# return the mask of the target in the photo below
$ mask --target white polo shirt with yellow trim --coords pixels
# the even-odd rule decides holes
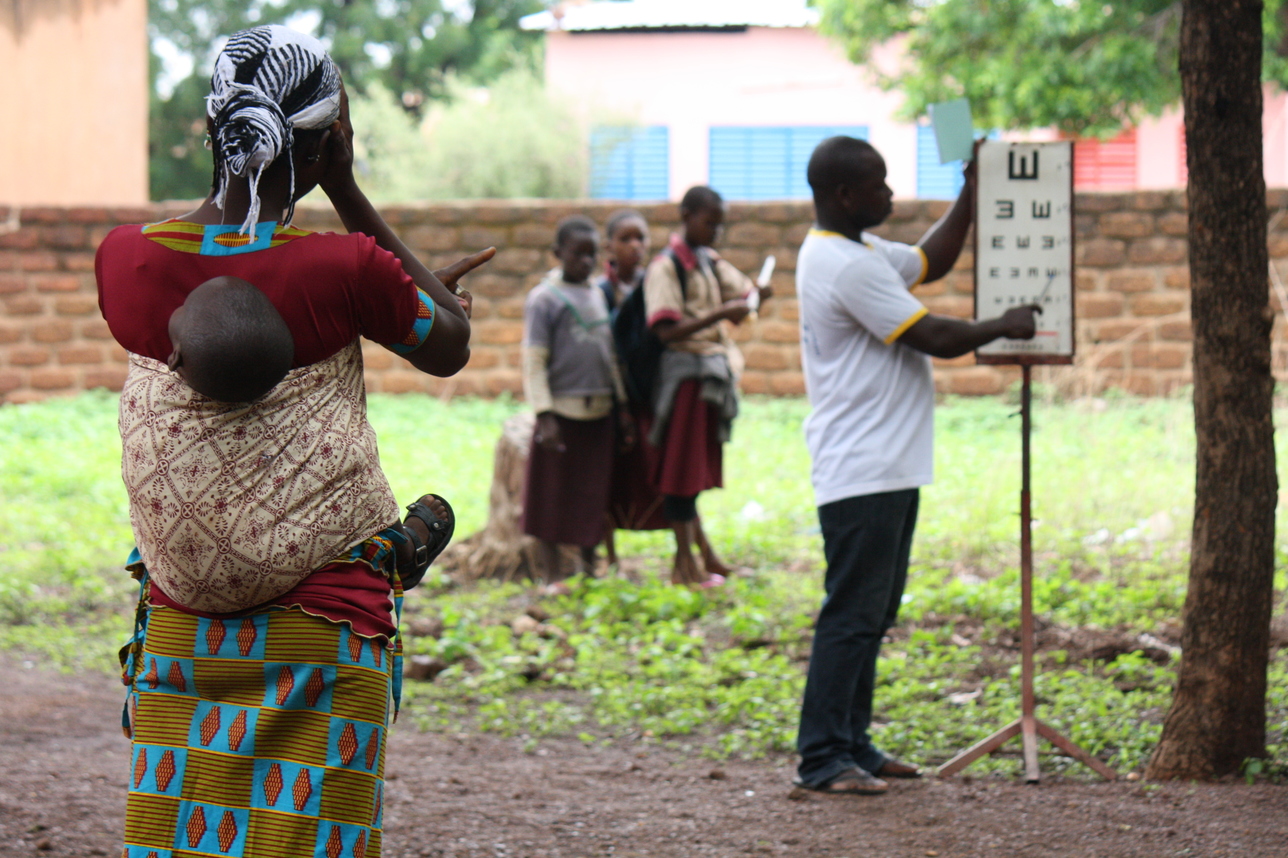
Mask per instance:
[[[812,411],[805,424],[806,441],[812,458],[812,478],[818,505],[857,496],[918,487],[933,482],[933,384],[930,357],[897,341],[900,336],[929,311],[908,291],[925,278],[928,263],[922,249],[865,234],[859,243],[834,232],[812,229],[801,247],[796,269],[804,374]]]

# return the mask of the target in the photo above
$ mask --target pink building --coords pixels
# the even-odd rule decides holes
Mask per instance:
[[[955,195],[960,171],[956,165],[940,165],[929,126],[894,120],[901,96],[875,87],[863,68],[849,62],[837,44],[816,32],[817,12],[800,0],[569,0],[553,10],[524,18],[523,27],[546,31],[546,83],[578,103],[591,130],[591,197],[622,199],[677,199],[689,185],[709,183],[731,199],[784,199],[809,197],[803,169],[815,143],[841,132],[870,140],[887,159],[890,184],[898,197],[947,198]],[[1185,185],[1183,128],[1179,111],[1172,111],[1110,141],[1078,141],[1076,175],[1081,190],[1175,189]],[[1266,173],[1270,186],[1288,186],[1288,96],[1267,89],[1265,123]],[[893,44],[873,58],[881,66],[896,60],[898,48]],[[1051,138],[1055,132],[1040,130],[1023,136],[1033,139]]]
[[[147,147],[148,65],[146,0],[13,0],[0,3],[0,66],[8,77],[0,92],[0,115],[6,118],[4,134],[0,134],[0,205],[134,205],[148,201]]]

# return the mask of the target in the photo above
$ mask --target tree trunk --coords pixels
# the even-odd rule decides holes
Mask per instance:
[[[1151,779],[1210,778],[1238,771],[1245,758],[1265,756],[1265,701],[1270,618],[1273,593],[1274,521],[1277,487],[1273,433],[1270,335],[1273,316],[1268,303],[1265,187],[1262,158],[1262,3],[1249,0],[1183,0],[1180,54],[1189,176],[1189,250],[1194,338],[1194,404],[1197,441],[1197,465],[1191,566],[1182,637],[1182,656],[1175,696],[1146,774]]]
[[[534,414],[525,410],[506,420],[494,451],[494,466],[489,498],[489,515],[484,528],[448,548],[439,565],[444,571],[464,579],[493,578],[508,580],[540,577],[538,541],[522,532],[521,520],[527,464],[535,422]],[[574,547],[560,546],[560,569],[555,571],[555,578],[559,579],[575,573],[579,555]]]
[[[489,497],[488,521],[484,528],[463,540],[451,550],[451,556],[445,558],[444,568],[466,579],[490,577],[510,580],[519,577],[531,576],[537,564],[537,542],[522,532],[520,525],[527,460],[535,422],[533,415],[526,411],[514,415],[506,421],[495,448],[493,474]]]

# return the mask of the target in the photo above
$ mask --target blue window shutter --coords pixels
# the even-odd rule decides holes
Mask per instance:
[[[917,197],[924,199],[955,199],[959,194],[964,184],[963,165],[960,160],[940,165],[937,143],[932,126],[921,124],[918,128],[917,141]],[[1000,134],[996,129],[986,135],[987,139],[993,140],[1000,139]]]
[[[940,165],[937,143],[933,127],[928,125],[920,125],[917,129],[917,197],[924,199],[956,199],[964,183],[961,161],[955,161]]]
[[[817,144],[828,137],[844,135],[866,140],[869,134],[866,126],[714,126],[709,129],[709,184],[729,200],[803,199],[811,196],[805,172],[809,158]]]
[[[669,198],[669,129],[665,126],[632,127],[628,126],[600,126],[592,129],[590,137],[590,197],[600,199],[637,200],[663,200]]]

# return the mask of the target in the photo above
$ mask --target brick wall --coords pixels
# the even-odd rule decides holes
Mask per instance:
[[[1165,393],[1190,382],[1191,364],[1184,194],[1140,192],[1129,194],[1081,194],[1077,196],[1078,358],[1073,367],[1039,368],[1034,377],[1069,395],[1087,395],[1115,388],[1146,395]],[[185,208],[0,208],[0,401],[23,402],[94,387],[120,388],[124,375],[124,351],[114,343],[97,311],[93,272],[94,247],[116,224],[158,220],[182,212]],[[368,387],[371,391],[493,395],[520,392],[519,349],[524,294],[553,263],[548,251],[556,223],[567,214],[583,211],[602,223],[615,205],[497,201],[393,207],[385,211],[390,223],[435,267],[492,244],[500,249],[495,261],[468,282],[476,297],[473,356],[467,369],[451,380],[428,378],[378,346],[367,348]],[[768,252],[778,257],[774,299],[766,305],[759,321],[734,330],[748,361],[742,387],[746,392],[790,395],[803,393],[793,275],[796,253],[813,213],[808,203],[731,205],[722,253],[741,269],[754,274]],[[970,356],[936,363],[936,385],[943,392],[973,395],[1001,393],[1018,375],[1017,368],[976,366]],[[973,311],[970,250],[946,278],[917,290],[932,312],[966,317]],[[1278,216],[1288,205],[1288,191],[1270,192],[1271,306],[1288,301],[1278,275],[1288,276],[1288,224]],[[944,202],[897,202],[892,218],[879,232],[896,240],[915,241],[946,208]],[[658,247],[677,223],[673,204],[640,207],[653,227],[653,244]],[[312,229],[339,229],[332,212],[305,207],[296,222]],[[1284,377],[1288,354],[1281,321],[1275,328],[1275,368]]]

